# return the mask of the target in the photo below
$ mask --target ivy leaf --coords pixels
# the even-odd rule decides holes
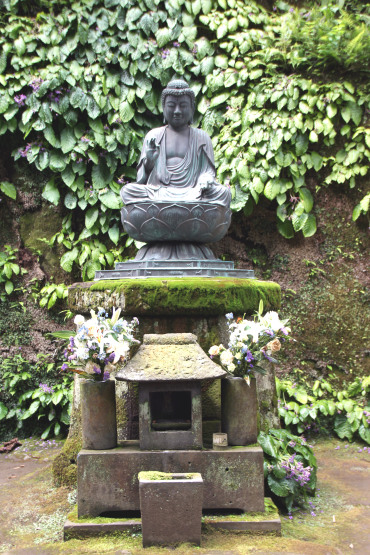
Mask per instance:
[[[101,202],[106,206],[111,209],[119,209],[122,207],[122,203],[120,199],[119,195],[117,195],[111,190],[106,193],[103,194],[99,197]]]
[[[304,237],[309,237],[313,236],[316,232],[317,228],[315,215],[309,214],[307,219],[302,228],[302,232]]]
[[[162,28],[157,31],[155,35],[158,47],[161,48],[165,46],[171,39],[171,35],[172,35],[171,31],[167,28]]]
[[[358,430],[359,435],[363,441],[365,441],[369,446],[370,444],[370,428],[366,427],[362,424],[361,424]]]
[[[61,134],[61,138],[60,141],[62,152],[65,153],[72,151],[76,143],[76,140],[74,132],[70,127],[66,127],[62,130]]]
[[[277,223],[277,227],[280,234],[284,237],[288,239],[293,238],[294,236],[294,229],[292,224],[291,221],[287,220],[283,222],[279,221]]]
[[[59,173],[63,171],[66,167],[66,161],[64,157],[60,152],[61,151],[53,150],[50,155],[50,160],[49,165],[51,170]]]
[[[119,239],[120,233],[120,231],[117,225],[113,225],[115,226],[110,227],[108,231],[108,234],[110,239],[113,243],[117,245]]]
[[[60,197],[59,189],[55,186],[54,179],[53,177],[46,185],[43,191],[42,196],[44,198],[55,205],[57,205],[59,201]]]
[[[108,167],[106,162],[104,159],[100,159],[98,165],[94,165],[92,169],[92,181],[94,188],[98,189],[102,189],[110,182],[112,178],[112,174]]]
[[[6,181],[4,181],[0,183],[0,190],[6,195],[14,200],[16,199],[16,196],[17,194],[15,186],[11,183]]]
[[[94,98],[90,97],[87,102],[87,108],[86,106],[87,112],[88,114],[91,119],[96,119],[100,114],[100,109]]]
[[[2,420],[8,413],[8,409],[5,405],[4,403],[0,402],[0,420]]]
[[[211,108],[219,105],[226,101],[230,96],[231,94],[231,92],[224,92],[226,93],[219,94],[212,98],[210,105]]]
[[[306,188],[300,188],[299,190],[299,194],[300,198],[303,203],[305,211],[305,212],[309,213],[312,209],[313,205],[313,198],[311,192]]]
[[[125,100],[125,101],[121,103],[119,107],[119,111],[120,117],[123,123],[127,123],[128,122],[134,117],[135,113],[135,112],[133,108],[129,102]]]
[[[85,219],[85,226],[87,229],[91,229],[97,220],[99,213],[99,209],[96,207],[92,207],[86,212]]]
[[[307,135],[300,133],[299,133],[296,139],[295,143],[296,155],[300,156],[306,152],[308,147],[309,141]]]
[[[64,205],[70,210],[72,210],[76,207],[77,203],[77,198],[74,194],[70,193],[68,193],[65,197],[64,201]]]
[[[60,263],[61,267],[67,272],[71,272],[72,270],[73,262],[77,259],[79,252],[78,248],[74,247],[71,251],[66,252],[61,258]]]
[[[8,295],[9,295],[13,292],[14,288],[14,286],[12,282],[10,281],[6,281],[5,286],[5,290]]]
[[[347,415],[340,414],[335,417],[334,424],[334,429],[338,436],[342,439],[347,438],[350,442],[352,439],[353,433],[351,427],[351,425],[348,420],[346,416]]]

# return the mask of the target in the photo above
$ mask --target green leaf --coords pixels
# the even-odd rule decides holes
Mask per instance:
[[[172,34],[169,28],[164,28],[158,30],[155,35],[158,47],[161,48],[165,46],[171,39]]]
[[[260,432],[257,439],[259,444],[265,453],[275,458],[278,456],[276,441],[269,435],[263,432]]]
[[[64,201],[64,205],[70,210],[72,210],[76,207],[77,203],[77,198],[74,194],[70,193],[68,193],[65,197]]]
[[[66,160],[64,156],[59,152],[61,151],[53,150],[50,155],[50,160],[49,165],[51,170],[60,173],[58,172],[63,172],[63,171],[66,167]]]
[[[14,200],[16,199],[16,196],[17,194],[15,186],[11,183],[6,181],[4,181],[0,183],[0,190],[6,195]]]
[[[219,105],[223,103],[229,98],[232,93],[230,92],[226,92],[221,94],[220,94],[213,97],[211,101],[210,106],[211,108]]]
[[[276,478],[273,474],[268,474],[267,481],[268,485],[273,493],[279,497],[285,497],[292,493],[292,485],[290,480],[284,479],[280,479]]]
[[[302,232],[304,237],[309,237],[313,236],[316,232],[317,228],[315,215],[309,214],[307,219],[302,228]]]
[[[58,405],[63,398],[63,391],[60,390],[52,394],[51,400],[54,405]]]
[[[14,288],[14,286],[12,282],[10,281],[6,281],[5,286],[5,290],[8,295],[9,295],[13,292]]]
[[[109,208],[114,209],[119,209],[122,207],[122,203],[120,199],[120,196],[116,194],[111,190],[106,193],[102,194],[99,198],[102,203],[103,204]]]
[[[65,153],[72,151],[76,143],[76,139],[75,136],[74,131],[72,128],[66,127],[62,130],[61,135],[61,139],[60,141],[62,152]]]
[[[115,244],[117,244],[119,239],[120,233],[120,231],[117,225],[113,225],[115,226],[109,228],[108,233],[110,240]]]
[[[60,197],[59,189],[55,186],[54,179],[53,177],[46,185],[43,191],[42,196],[44,198],[55,205],[57,205],[59,201]]]
[[[283,222],[277,220],[277,227],[280,234],[284,237],[288,239],[293,238],[294,236],[294,230],[291,221],[287,220]]]
[[[108,185],[112,179],[112,173],[109,169],[105,160],[102,157],[99,161],[98,165],[94,165],[92,169],[92,180],[94,188],[101,189]]]
[[[370,442],[370,429],[369,427],[365,427],[362,423],[359,427],[358,432],[359,435],[363,441],[365,441],[369,446]]]
[[[71,251],[66,252],[61,258],[60,263],[61,267],[67,272],[71,272],[72,270],[73,262],[77,259],[79,252],[78,248],[74,247]]]
[[[334,425],[334,429],[338,436],[342,439],[347,438],[350,442],[352,439],[353,433],[351,429],[351,426],[346,416],[342,414],[335,416]]]
[[[2,420],[8,413],[8,409],[5,405],[4,403],[0,402],[0,420]]]
[[[128,122],[134,117],[135,113],[135,112],[133,108],[129,102],[125,100],[125,101],[121,103],[119,107],[119,111],[120,117],[123,123],[127,123]]]
[[[311,192],[306,188],[300,188],[299,190],[299,194],[300,198],[303,203],[305,211],[305,212],[309,213],[312,209],[313,205],[313,198]]]
[[[90,230],[92,226],[93,226],[97,219],[99,214],[99,209],[96,207],[92,207],[86,212],[85,219],[85,227]]]

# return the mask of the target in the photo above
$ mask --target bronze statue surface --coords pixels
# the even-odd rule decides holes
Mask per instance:
[[[195,95],[184,80],[176,80],[169,83],[162,93],[162,101],[165,125],[152,130],[146,135],[138,165],[136,182],[125,185],[121,190],[121,196],[125,206],[122,210],[122,220],[125,231],[133,238],[150,244],[139,250],[136,260],[207,259],[214,259],[213,252],[202,244],[218,241],[225,235],[230,224],[231,216],[230,208],[231,194],[229,188],[217,183],[213,149],[210,137],[202,130],[191,127],[195,106]]]
[[[190,127],[194,113],[194,94],[184,81],[177,80],[170,83],[163,92],[162,98],[165,126],[151,130],[145,137],[139,162],[136,182],[124,186],[121,191],[122,199],[125,205],[138,202],[142,199],[165,201],[188,201],[192,202],[201,200],[226,206],[230,204],[231,196],[230,191],[216,182],[216,174],[213,149],[210,137],[202,130]]]

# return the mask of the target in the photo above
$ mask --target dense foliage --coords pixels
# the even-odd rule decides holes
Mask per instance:
[[[28,361],[20,353],[12,358],[2,359],[0,371],[0,379],[3,386],[0,392],[0,435],[2,440],[9,439],[15,435],[25,437],[30,434],[40,434],[43,439],[65,433],[68,429],[72,397],[72,381],[70,376],[62,376],[57,372],[55,363],[43,355],[39,355],[35,364]]]
[[[315,234],[316,222],[313,208],[314,188],[335,184],[361,188],[361,178],[367,174],[370,155],[370,132],[367,128],[369,95],[365,87],[370,44],[367,6],[345,12],[345,3],[328,2],[311,10],[294,8],[280,1],[270,13],[254,2],[237,0],[122,0],[38,1],[31,4],[15,0],[5,0],[1,14],[3,32],[0,39],[0,131],[3,146],[12,143],[14,160],[20,159],[50,176],[41,194],[48,202],[65,205],[61,230],[49,242],[63,245],[66,251],[61,260],[63,270],[80,269],[83,279],[92,279],[95,271],[122,258],[124,246],[130,244],[119,223],[119,190],[122,184],[133,179],[143,136],[153,126],[160,125],[160,91],[171,78],[182,75],[190,82],[197,96],[197,121],[213,138],[219,180],[233,188],[233,209],[250,212],[262,195],[277,205],[277,228],[287,238],[300,231],[307,237]],[[354,220],[369,209],[369,195],[365,196],[354,210]],[[5,197],[15,198],[9,176],[0,186]],[[335,73],[339,66],[345,68],[347,80],[338,83]],[[316,176],[314,185],[309,181],[312,175]]]
[[[357,377],[346,389],[336,390],[329,381],[325,379],[316,380],[311,388],[287,379],[277,381],[277,388],[279,399],[279,414],[284,425],[288,429],[299,433],[322,432],[326,433],[333,432],[340,438],[351,441],[359,436],[365,443],[370,444],[370,406],[367,398],[370,387],[370,377],[361,378]]]

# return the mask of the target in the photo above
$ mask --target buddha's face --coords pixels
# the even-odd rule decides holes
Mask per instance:
[[[192,119],[193,113],[193,109],[191,105],[191,101],[190,97],[186,94],[180,96],[168,95],[165,99],[163,110],[165,118],[169,125],[175,129],[179,129],[183,128],[189,124]]]

